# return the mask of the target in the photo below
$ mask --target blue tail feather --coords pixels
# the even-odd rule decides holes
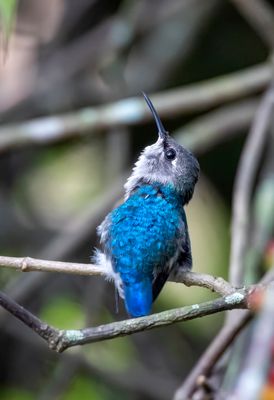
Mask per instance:
[[[132,282],[129,284],[125,283],[124,286],[125,303],[128,313],[133,317],[138,317],[147,315],[151,312],[152,302],[152,282],[150,278],[146,278],[136,282]]]

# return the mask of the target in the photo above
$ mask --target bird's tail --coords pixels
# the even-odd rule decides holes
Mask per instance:
[[[145,278],[140,281],[127,283],[128,282],[124,282],[124,288],[125,302],[126,308],[129,314],[133,317],[138,317],[147,315],[150,313],[152,305],[152,282],[150,278]]]

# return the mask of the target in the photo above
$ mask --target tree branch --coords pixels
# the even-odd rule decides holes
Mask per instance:
[[[93,328],[88,328],[80,330],[76,330],[60,331],[46,324],[3,293],[0,293],[0,305],[36,332],[41,337],[46,341],[51,348],[58,351],[62,351],[71,346],[109,339],[120,336],[128,335],[138,332],[183,321],[226,310],[237,308],[247,308],[247,301],[248,289],[237,290],[220,277],[217,278],[209,275],[190,272],[182,269],[174,276],[170,279],[176,282],[185,283],[188,287],[193,285],[204,287],[216,292],[221,293],[224,297],[201,304],[197,304],[144,317],[105,325]],[[34,259],[29,257],[21,258],[0,256],[0,266],[23,271],[38,271],[57,272],[86,275],[106,275],[106,271],[98,266],[91,264],[68,263]]]
[[[197,272],[185,271],[182,269],[175,274],[175,276],[171,276],[169,280],[184,284],[189,287],[192,286],[197,286],[206,288],[214,292],[218,293],[222,295],[228,295],[234,293],[237,289],[231,285],[221,277],[217,277],[206,274],[198,273]]]
[[[56,261],[52,261],[36,259],[29,257],[22,258],[16,257],[12,257],[0,256],[0,266],[14,269],[19,270],[23,272],[38,271],[42,272],[57,272],[73,274],[79,275],[106,275],[107,271],[101,267],[97,266],[93,264],[87,264],[75,263]]]
[[[107,276],[107,270],[97,265],[55,261],[51,261],[31,258],[32,257],[23,257],[25,258],[14,257],[0,256],[0,267],[4,267],[13,269],[24,272],[36,271],[43,272],[52,272],[65,273],[77,275],[94,276],[94,275],[101,276]],[[234,293],[237,289],[232,286],[221,277],[216,277],[206,274],[192,272],[183,269],[170,276],[170,280],[179,283],[183,283],[187,286],[200,286],[222,295],[226,295]]]
[[[107,324],[92,328],[88,328],[77,330],[59,330],[45,323],[14,301],[8,298],[4,293],[0,292],[0,305],[34,331],[47,342],[48,346],[54,351],[61,352],[73,346],[96,342],[133,334],[139,332],[153,329],[162,326],[166,326],[178,322],[190,320],[223,311],[239,308],[247,308],[250,289],[248,288],[236,291],[232,294],[207,302],[170,310],[144,317],[131,319]]]
[[[4,126],[0,128],[0,152],[26,145],[35,144],[47,144],[52,143],[75,136],[86,135],[98,130],[116,126],[137,124],[148,120],[151,116],[143,100],[139,97],[122,100],[101,106],[85,108],[72,113],[40,118],[23,123]],[[216,78],[196,84],[152,95],[152,100],[159,113],[164,117],[187,114],[208,109],[227,101],[248,95],[263,89],[271,81],[271,64],[262,64],[261,65],[222,77]]]
[[[42,338],[47,341],[50,341],[50,338],[58,334],[58,330],[57,330],[42,322],[40,319],[11,299],[4,293],[0,291],[0,305],[10,313],[30,328]]]

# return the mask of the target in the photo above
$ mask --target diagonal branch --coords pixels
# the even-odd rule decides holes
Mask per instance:
[[[44,323],[37,317],[13,300],[8,297],[4,292],[0,292],[0,305],[10,313],[30,328],[42,338],[49,342],[51,337],[58,334],[58,330],[55,329]]]
[[[95,327],[76,330],[59,330],[45,323],[14,301],[8,298],[4,293],[0,292],[0,305],[30,328],[46,341],[49,347],[57,352],[61,352],[73,346],[96,342],[133,334],[139,332],[153,329],[161,326],[165,326],[180,322],[197,318],[223,311],[248,307],[248,297],[250,292],[249,288],[237,291],[231,294],[211,301],[166,311],[144,317],[125,320]]]

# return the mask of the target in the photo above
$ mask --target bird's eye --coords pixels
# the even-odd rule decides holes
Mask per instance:
[[[172,148],[170,148],[166,150],[165,153],[165,157],[169,160],[171,161],[175,159],[176,157],[176,151]]]

